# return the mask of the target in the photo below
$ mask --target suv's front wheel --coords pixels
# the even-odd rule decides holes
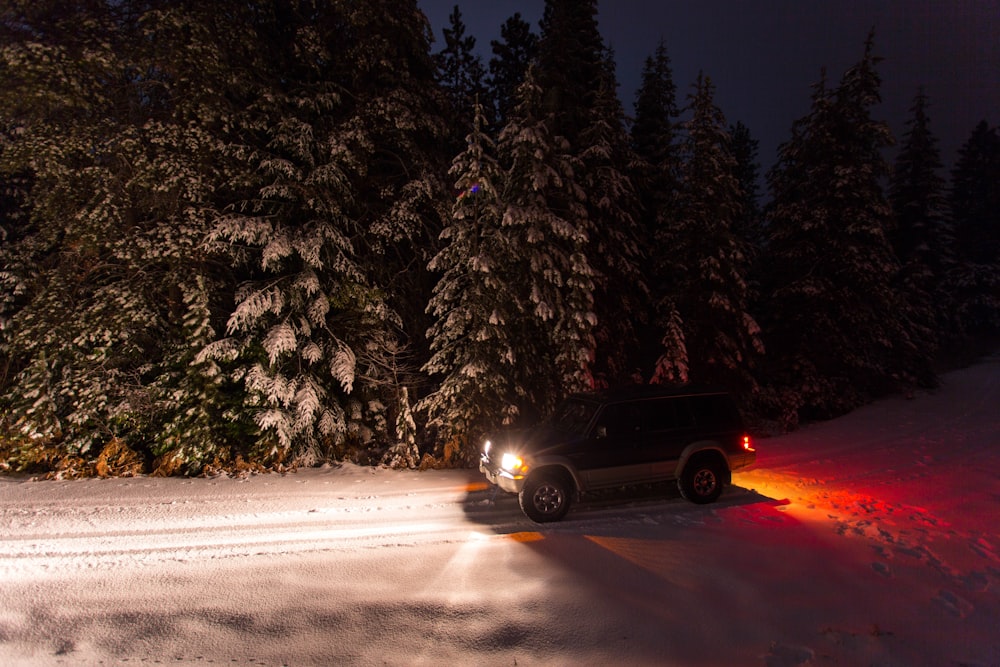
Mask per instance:
[[[541,473],[529,477],[526,481],[519,494],[519,503],[524,513],[532,520],[539,523],[558,521],[568,512],[571,501],[571,485],[564,476],[556,473]]]
[[[721,464],[716,457],[708,455],[697,455],[690,460],[685,467],[678,482],[679,489],[685,499],[698,504],[704,504],[713,502],[719,498],[723,489],[723,472]]]

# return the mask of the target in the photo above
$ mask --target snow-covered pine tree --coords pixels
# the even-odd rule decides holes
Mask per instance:
[[[156,420],[148,432],[158,474],[197,473],[209,466],[227,465],[240,458],[256,462],[249,445],[259,433],[253,423],[234,421],[242,409],[244,396],[216,361],[199,357],[223,328],[235,285],[231,266],[223,254],[211,251],[204,242],[213,227],[218,210],[228,204],[226,184],[241,168],[227,148],[233,117],[240,112],[249,90],[255,89],[254,77],[266,55],[256,49],[256,7],[233,2],[208,6],[155,5],[141,14],[138,52],[160,75],[158,87],[143,86],[140,94],[152,95],[169,114],[146,122],[142,128],[149,133],[146,159],[137,162],[138,184],[154,193],[149,215],[158,225],[140,242],[136,256],[146,265],[161,264],[171,272],[163,278],[169,333],[161,342],[155,365],[133,392],[155,406]]]
[[[28,198],[31,188],[31,181],[29,173],[7,173],[0,168],[0,287],[0,370],[0,378],[7,378],[16,367],[16,359],[11,356],[10,340],[12,319],[24,304],[26,285],[26,272],[17,270],[18,256],[23,250],[23,240],[33,233]],[[0,133],[0,157],[4,154],[12,139],[13,128],[1,128]]]
[[[959,333],[966,336],[991,335],[1000,331],[1000,133],[982,120],[972,131],[969,138],[961,148],[951,176],[951,185],[948,199],[955,227],[957,264],[949,279],[950,289],[957,299]]]
[[[889,185],[889,199],[895,216],[889,237],[901,266],[896,282],[913,315],[915,337],[922,341],[920,345],[923,354],[932,355],[942,332],[948,329],[954,315],[955,308],[945,287],[945,277],[954,267],[954,236],[945,198],[945,182],[938,172],[942,167],[936,138],[931,131],[927,113],[928,99],[921,88],[914,100],[902,146],[895,162]],[[923,383],[932,383],[933,377],[922,378]]]
[[[791,140],[780,147],[778,163],[768,176],[773,197],[768,216],[768,236],[762,294],[761,321],[770,362],[767,376],[776,388],[775,401],[783,419],[793,422],[799,417],[819,418],[837,415],[869,399],[912,381],[920,372],[906,363],[930,363],[911,355],[915,348],[907,308],[891,284],[899,266],[886,235],[891,213],[880,184],[888,169],[881,152],[893,141],[887,125],[871,118],[871,110],[879,101],[879,84],[872,36],[868,38],[863,59],[845,74],[836,90],[828,91],[824,80],[816,86],[809,115],[795,123]]]
[[[507,323],[518,339],[512,345],[520,361],[518,381],[535,409],[546,413],[564,394],[594,387],[591,371],[595,348],[594,271],[586,255],[593,229],[587,214],[585,191],[577,179],[580,161],[571,154],[568,141],[553,132],[550,116],[542,111],[542,92],[531,68],[519,93],[520,101],[500,135],[498,155],[508,174],[502,198],[506,206],[502,223],[517,263],[509,268],[517,281],[516,311],[525,314],[520,321]]]
[[[430,49],[430,28],[415,0],[379,0],[365,3],[346,2],[357,39],[351,47],[352,60],[342,78],[356,94],[352,117],[341,125],[341,130],[364,146],[364,176],[358,180],[357,220],[367,232],[357,250],[371,278],[399,323],[380,336],[381,344],[364,350],[359,359],[360,376],[375,387],[391,424],[410,409],[408,397],[402,390],[427,380],[418,370],[429,356],[425,335],[432,321],[425,309],[432,295],[434,277],[427,267],[438,247],[442,221],[448,214],[451,188],[445,176],[452,155],[448,142],[454,130],[435,84],[435,71]]]
[[[518,312],[517,282],[521,278],[510,270],[518,264],[509,240],[501,227],[504,208],[499,195],[506,179],[495,157],[495,146],[488,133],[482,104],[475,104],[473,131],[468,135],[466,150],[456,156],[450,169],[458,195],[441,235],[444,245],[429,266],[440,275],[428,308],[435,320],[428,334],[432,355],[423,370],[441,381],[436,390],[421,400],[417,407],[428,414],[428,426],[436,431],[440,440],[455,442],[466,459],[475,454],[481,433],[514,420],[525,395],[517,381],[520,366],[532,363],[529,357],[522,357],[512,337],[524,314]]]
[[[661,41],[654,53],[646,59],[634,105],[634,121],[631,128],[632,143],[638,159],[632,175],[641,199],[642,239],[647,248],[644,270],[650,293],[652,319],[643,329],[642,341],[643,365],[653,365],[652,379],[657,382],[682,382],[687,380],[688,366],[687,352],[680,316],[670,295],[670,274],[659,271],[657,260],[664,250],[656,246],[657,230],[665,230],[670,223],[679,175],[679,149],[677,143],[677,118],[679,114],[671,66],[665,44]]]
[[[520,13],[516,13],[505,21],[501,28],[501,40],[490,40],[492,56],[488,64],[489,70],[489,84],[491,96],[495,103],[496,133],[505,124],[506,120],[516,103],[517,90],[523,81],[528,68],[537,55],[538,36],[531,31],[531,25],[521,18]]]
[[[93,266],[105,266],[104,257],[110,254],[105,238],[109,221],[88,212],[90,196],[101,202],[103,169],[88,149],[104,150],[115,122],[109,117],[102,129],[86,119],[106,114],[112,103],[109,89],[97,86],[86,99],[78,91],[93,87],[95,74],[111,77],[122,65],[107,48],[98,46],[114,21],[105,7],[69,8],[61,15],[55,3],[40,3],[30,7],[11,7],[4,13],[0,73],[5,83],[0,93],[0,112],[6,132],[0,163],[7,179],[24,176],[28,189],[19,197],[22,208],[32,215],[4,247],[4,279],[24,299],[17,310],[9,314],[5,330],[12,367],[5,372],[4,413],[27,434],[40,441],[62,438],[67,417],[81,423],[94,406],[93,402],[74,411],[75,393],[94,394],[92,378],[101,363],[85,364],[75,352],[73,339],[81,334],[81,312],[89,308],[96,288],[79,279]],[[88,448],[96,434],[91,432],[83,439],[68,444],[66,452]]]
[[[873,30],[867,37],[863,59],[844,75],[837,90],[836,103],[840,117],[846,120],[852,140],[845,143],[854,151],[859,169],[852,174],[853,197],[867,197],[871,206],[859,205],[857,216],[845,219],[848,233],[856,236],[855,249],[868,242],[870,250],[866,259],[864,252],[849,257],[858,262],[857,273],[861,280],[860,289],[876,295],[871,302],[872,312],[861,319],[871,333],[870,348],[864,353],[851,360],[870,372],[870,383],[863,381],[870,396],[877,396],[893,390],[911,388],[914,384],[928,386],[936,383],[933,369],[934,341],[929,332],[922,331],[921,314],[908,303],[893,281],[892,268],[900,266],[888,236],[892,228],[892,210],[885,191],[885,184],[891,169],[885,158],[885,147],[893,145],[894,139],[886,123],[872,118],[872,111],[881,101],[881,79],[876,68],[881,59],[875,55]],[[889,266],[889,282],[883,282],[880,270],[866,272],[865,267]],[[889,341],[889,352],[879,360],[875,352]]]
[[[737,175],[737,163],[731,152],[731,138],[722,112],[714,103],[714,89],[709,78],[700,73],[689,100],[690,119],[683,124],[685,135],[681,147],[682,162],[678,194],[670,225],[661,229],[657,239],[658,258],[663,267],[662,274],[671,276],[669,298],[677,306],[689,360],[688,379],[697,383],[719,385],[746,396],[755,390],[754,367],[763,351],[759,327],[749,312],[749,293],[746,280],[749,268],[745,242],[735,232],[742,213],[743,195]],[[668,360],[662,360],[657,368],[666,367]]]
[[[643,271],[643,236],[639,220],[641,206],[630,173],[637,160],[631,148],[628,134],[625,128],[624,111],[618,98],[613,55],[609,50],[593,107],[591,123],[581,134],[580,179],[587,195],[587,210],[593,229],[586,253],[595,271],[595,309],[598,323],[595,333],[597,345],[593,367],[596,381],[603,386],[613,386],[634,381],[642,362],[638,347],[639,329],[647,321],[646,314],[649,295]]]
[[[437,226],[435,202],[441,195],[435,152],[444,134],[444,124],[435,100],[427,21],[414,2],[320,3],[275,3],[272,13],[263,13],[258,32],[267,38],[270,61],[234,135],[232,150],[245,167],[233,182],[233,205],[219,219],[212,238],[245,262],[245,281],[236,294],[237,305],[228,322],[228,337],[209,346],[204,357],[231,361],[249,393],[247,402],[274,458],[293,456],[307,460],[333,446],[342,452],[348,439],[363,447],[374,437],[381,446],[395,439],[390,427],[409,408],[404,376],[413,372],[398,367],[406,341],[422,339],[422,303],[426,303],[423,242]]]
[[[762,405],[761,410],[787,428],[797,425],[804,406],[823,401],[833,391],[817,364],[809,355],[815,352],[824,352],[823,374],[833,374],[834,362],[825,360],[827,341],[816,341],[816,351],[811,343],[816,333],[823,335],[824,321],[814,321],[817,302],[823,305],[824,318],[831,292],[830,268],[822,259],[829,223],[816,206],[823,200],[825,190],[822,156],[833,148],[828,128],[832,97],[824,68],[819,81],[813,87],[809,114],[793,122],[789,140],[779,146],[777,163],[768,171],[767,178],[771,199],[766,209],[764,252],[758,263],[761,294],[758,316],[767,349],[765,376],[771,405]],[[820,264],[825,268],[821,274],[812,270]]]
[[[453,154],[448,142],[455,131],[435,84],[435,71],[430,49],[430,29],[415,0],[377,0],[363,3],[343,2],[350,11],[351,35],[357,38],[347,47],[349,63],[341,78],[353,94],[350,112],[338,130],[361,146],[361,175],[355,182],[359,192],[354,203],[359,226],[367,231],[355,249],[364,260],[366,270],[399,323],[383,345],[360,356],[362,374],[375,380],[391,413],[401,394],[394,377],[407,384],[423,381],[418,368],[428,356],[425,334],[432,322],[426,310],[435,282],[427,267],[438,249],[441,221],[449,215],[451,187],[445,176]],[[381,367],[397,369],[388,374]]]
[[[596,1],[547,0],[542,19],[535,78],[541,91],[539,112],[550,137],[561,137],[566,143],[566,154],[575,160],[573,180],[583,188],[578,200],[584,204],[586,219],[552,201],[554,214],[573,221],[575,215],[588,238],[582,249],[580,266],[587,265],[594,278],[593,309],[580,323],[595,317],[598,324],[594,330],[600,350],[578,351],[592,355],[588,380],[614,385],[632,379],[636,341],[635,322],[646,309],[639,304],[644,288],[641,278],[637,217],[640,204],[630,176],[635,161],[624,128],[624,113],[618,100],[613,55],[605,47],[596,22]]]
[[[336,76],[341,54],[328,51],[333,36],[328,32],[342,17],[330,7],[326,15],[304,16],[287,7],[287,13],[268,16],[256,30],[271,37],[268,44],[275,84],[265,75],[245,114],[233,120],[242,125],[230,148],[245,170],[233,181],[233,207],[219,217],[212,239],[222,247],[229,243],[234,260],[246,262],[246,279],[236,293],[237,305],[227,323],[227,337],[209,344],[201,358],[234,363],[233,379],[244,381],[248,396],[246,404],[263,436],[260,445],[272,461],[315,451],[323,439],[345,439],[348,417],[343,397],[355,389],[357,348],[365,346],[368,333],[378,329],[382,302],[369,285],[354,253],[352,240],[361,234],[349,213],[355,194],[349,183],[364,160],[334,132],[333,121],[341,111],[342,89]]]
[[[218,271],[213,259],[200,250],[214,185],[220,181],[218,142],[207,132],[202,103],[220,91],[180,65],[180,52],[218,53],[218,41],[188,34],[184,46],[161,38],[171,24],[169,13],[130,3],[36,3],[21,3],[3,18],[3,77],[2,127],[17,128],[0,159],[4,173],[25,175],[24,205],[32,210],[32,221],[11,251],[7,274],[24,298],[8,327],[11,358],[18,364],[5,377],[5,412],[31,442],[58,446],[45,457],[92,457],[113,438],[152,459],[158,447],[155,441],[171,405],[165,398],[177,388],[168,378],[185,374],[176,367],[192,344],[185,322],[184,288]],[[201,419],[200,439],[210,443],[223,432],[218,410],[214,419]],[[210,73],[217,60],[205,57],[197,71]],[[223,35],[238,33],[231,25]]]
[[[197,275],[176,287],[181,293],[183,311],[177,337],[165,342],[162,363],[150,377],[147,390],[161,416],[154,430],[150,432],[150,451],[157,457],[156,474],[197,473],[204,471],[206,465],[222,464],[244,454],[239,438],[254,435],[251,429],[233,429],[230,425],[241,405],[239,387],[227,378],[217,360],[200,358],[200,352],[217,338],[209,283],[204,276]]]

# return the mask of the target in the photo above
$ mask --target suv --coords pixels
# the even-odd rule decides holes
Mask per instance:
[[[616,391],[573,395],[564,400],[549,419],[529,429],[506,431],[484,442],[479,467],[491,483],[510,493],[518,494],[520,506],[528,517],[537,522],[557,521],[567,513],[573,498],[593,490],[647,483],[677,480],[682,496],[695,503],[711,503],[719,497],[724,485],[731,483],[731,471],[753,465],[757,456],[732,397],[724,392],[637,385]]]

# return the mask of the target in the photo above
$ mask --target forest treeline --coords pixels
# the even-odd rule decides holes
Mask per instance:
[[[470,464],[484,431],[544,415],[566,393],[635,382],[715,384],[736,392],[749,418],[761,428],[791,428],[801,421],[833,417],[884,394],[935,385],[936,356],[1000,331],[1000,140],[995,126],[977,125],[947,173],[941,162],[925,95],[917,90],[904,136],[895,144],[886,123],[872,116],[880,95],[876,35],[859,35],[858,62],[844,73],[817,73],[808,113],[794,123],[773,167],[762,175],[751,131],[716,107],[710,72],[678,90],[665,43],[651,51],[630,110],[619,100],[614,56],[597,29],[597,0],[547,0],[537,32],[517,14],[506,20],[485,64],[456,7],[438,42],[414,0],[3,0],[0,17],[0,467],[55,475],[200,474],[229,469],[277,469],[337,460],[408,467]]]

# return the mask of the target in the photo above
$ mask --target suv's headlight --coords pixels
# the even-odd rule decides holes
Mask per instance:
[[[522,458],[514,454],[507,452],[509,453],[504,453],[501,459],[501,468],[515,474],[523,474],[528,470]]]

